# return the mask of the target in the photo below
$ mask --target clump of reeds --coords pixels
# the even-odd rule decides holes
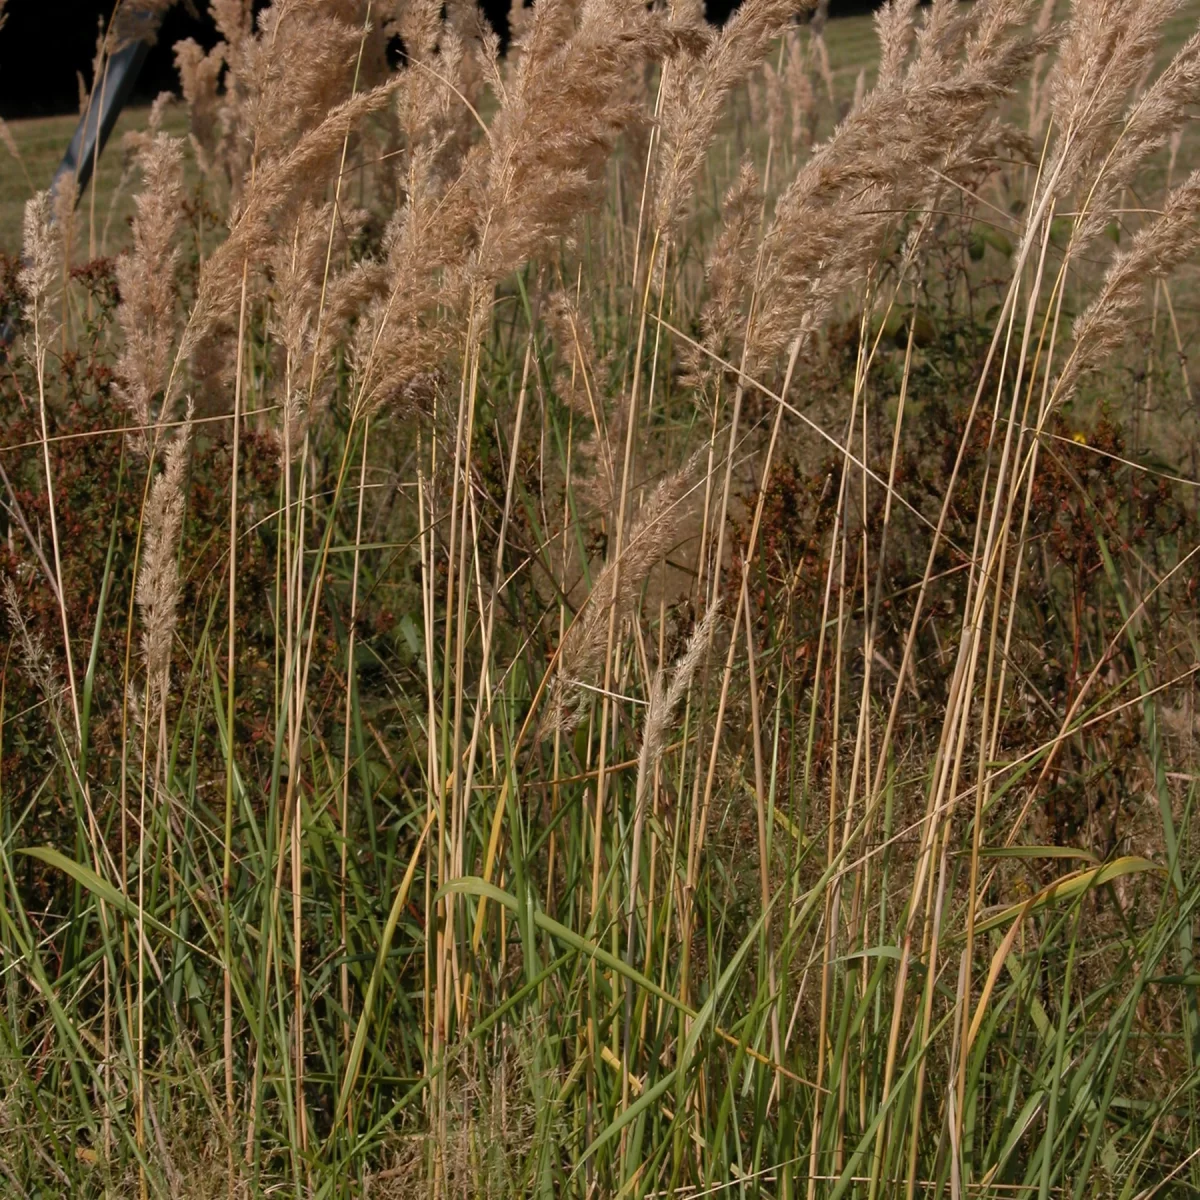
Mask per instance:
[[[746,0],[720,30],[693,3],[551,0],[513,6],[508,46],[467,0],[211,0],[216,47],[175,46],[188,138],[162,99],[129,144],[142,181],[117,262],[86,262],[73,182],[29,201],[1,414],[24,432],[0,448],[6,668],[0,670],[1,1186],[93,1193],[184,1194],[183,1160],[221,1194],[700,1195],[723,1189],[774,1196],[1087,1195],[1197,1183],[1194,808],[1194,512],[1180,497],[1196,469],[1184,281],[1199,245],[1200,185],[1187,129],[1200,78],[1200,35],[1187,36],[1158,70],[1177,0],[1076,0],[1066,16],[1027,0],[891,0],[875,13],[870,57],[799,0]],[[137,12],[123,2],[98,51],[94,91]],[[168,1115],[205,1142],[181,1160]]]

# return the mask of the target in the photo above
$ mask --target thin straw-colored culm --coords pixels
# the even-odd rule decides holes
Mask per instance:
[[[1200,1193],[1200,409],[1189,366],[1200,331],[1200,0],[889,0],[871,16],[815,13],[801,0],[746,0],[719,26],[692,0],[539,0],[495,22],[465,0],[210,0],[217,45],[176,44],[177,91],[127,115],[109,172],[29,197],[0,267],[0,520],[0,1197],[46,1197],[808,1200],[1147,1200]],[[96,51],[93,104],[138,5],[122,0]],[[37,127],[10,123],[4,152],[26,156]]]

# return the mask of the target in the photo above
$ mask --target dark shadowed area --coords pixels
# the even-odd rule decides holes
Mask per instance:
[[[98,33],[112,15],[113,0],[9,0],[7,25],[0,32],[0,117],[10,119],[76,112],[79,100],[79,76],[89,85]],[[148,101],[162,91],[178,89],[171,47],[181,38],[192,37],[208,49],[216,42],[216,31],[209,12],[197,13],[190,4],[177,3],[166,16],[158,43],[154,46],[138,81],[134,101]],[[507,32],[509,5],[501,0],[484,0],[482,7],[503,38]],[[843,15],[870,10],[873,0],[833,0],[831,15]],[[706,11],[711,21],[722,23],[736,5],[733,0],[706,0]],[[256,0],[255,9],[263,7],[262,0]]]

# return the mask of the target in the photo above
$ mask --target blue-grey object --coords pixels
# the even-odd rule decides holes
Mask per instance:
[[[106,60],[103,73],[76,128],[70,143],[50,186],[51,194],[56,194],[63,181],[74,175],[80,196],[90,180],[95,164],[132,92],[158,31],[162,17],[161,11],[139,12],[127,9],[121,15],[121,42]],[[0,328],[0,345],[8,346],[17,329],[13,320],[6,320]]]
[[[81,194],[89,181],[97,158],[102,151],[134,87],[157,34],[161,19],[161,13],[135,13],[127,11],[122,22],[122,43],[107,59],[103,73],[83,114],[51,184],[51,192],[55,193],[63,180],[74,173]]]

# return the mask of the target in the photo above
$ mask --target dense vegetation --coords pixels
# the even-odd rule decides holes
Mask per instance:
[[[341,1196],[1151,1197],[1200,1189],[1196,673],[1200,668],[1197,414],[1188,367],[1200,202],[1189,124],[1200,96],[1200,34],[1176,0],[890,3],[877,14],[878,55],[863,73],[832,66],[838,32],[785,0],[748,0],[719,31],[691,4],[548,0],[515,10],[508,53],[467,0],[277,0],[253,23],[243,0],[211,0],[220,46],[177,45],[181,99],[158,101],[123,147],[132,219],[111,194],[34,195],[0,272],[0,309],[17,333],[0,368],[0,1195]],[[120,10],[97,62],[122,38]]]

